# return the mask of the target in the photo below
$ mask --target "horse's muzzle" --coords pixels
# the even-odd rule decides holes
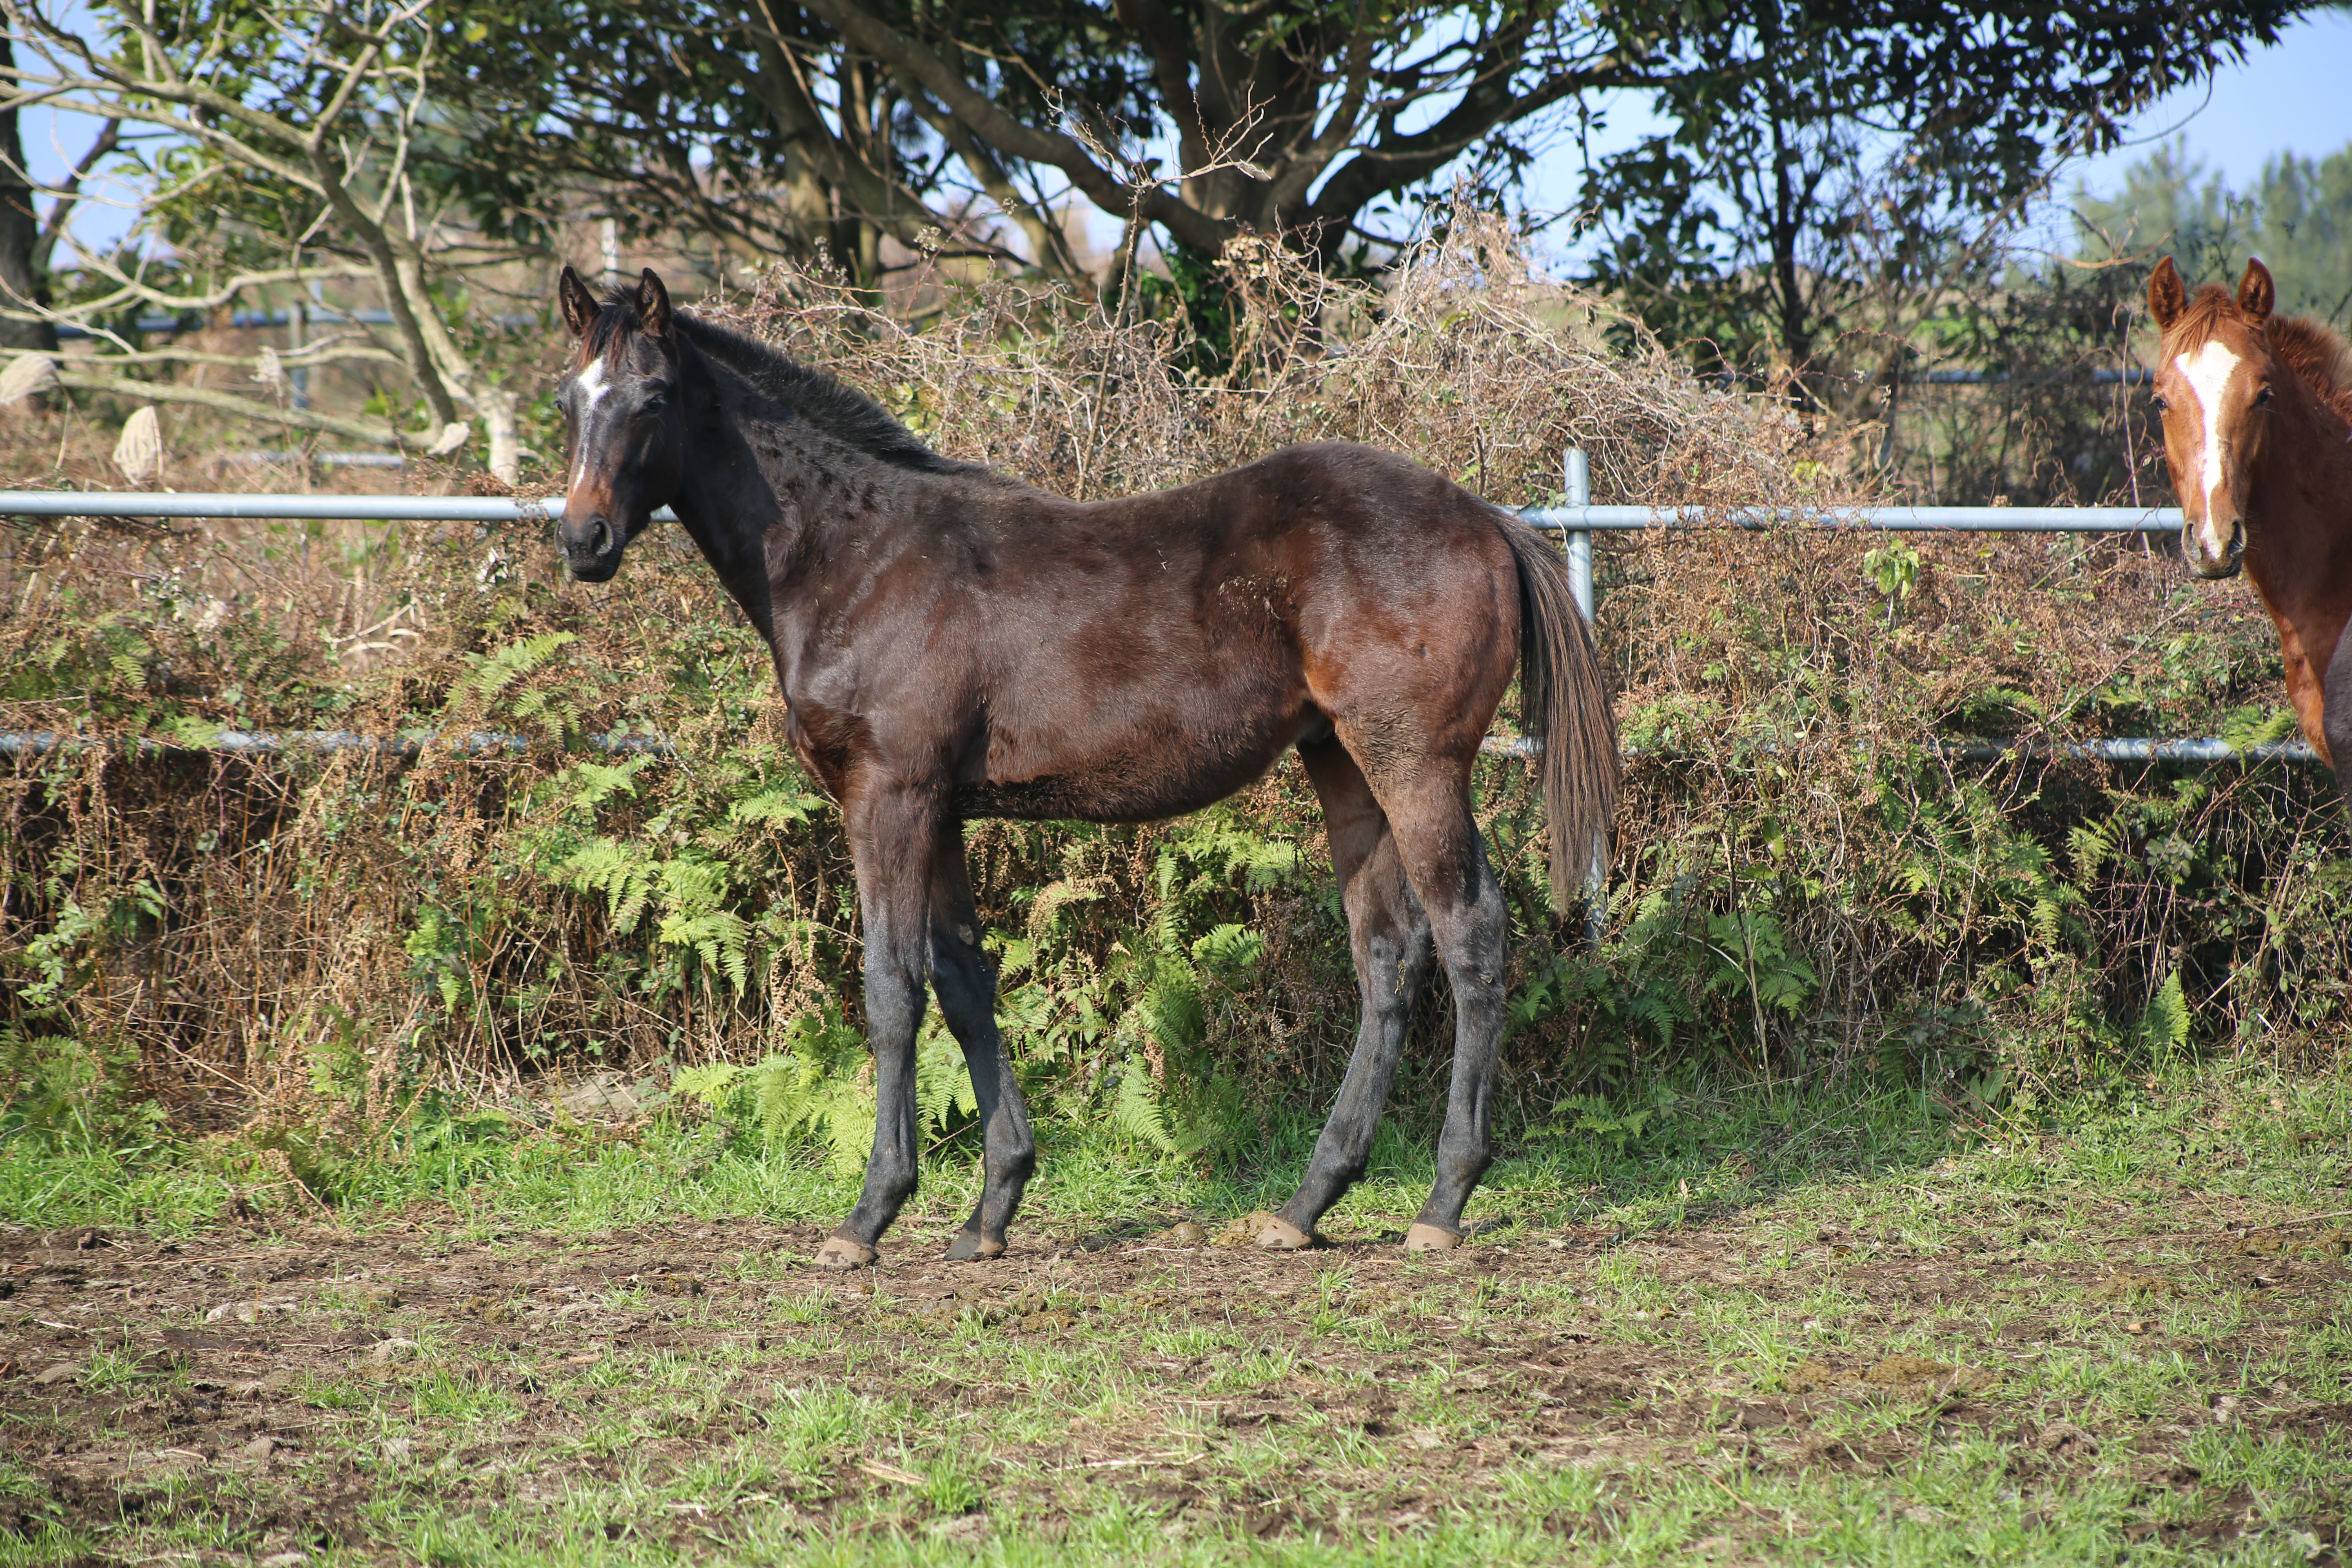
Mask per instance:
[[[2193,572],[2206,580],[2222,580],[2237,574],[2242,567],[2246,538],[2242,521],[2232,522],[2226,547],[2217,554],[2206,550],[2200,528],[2196,523],[2185,523],[2182,531],[2183,554]]]
[[[604,583],[617,574],[627,537],[601,511],[589,516],[576,531],[568,519],[559,529],[559,541],[562,548],[569,574],[575,581]]]

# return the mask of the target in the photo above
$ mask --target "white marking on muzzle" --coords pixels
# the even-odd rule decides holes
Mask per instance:
[[[2194,353],[2177,355],[2176,363],[2198,404],[2203,427],[2199,479],[2204,500],[2203,533],[2209,543],[2221,544],[2213,536],[2214,498],[2226,482],[2219,428],[2222,394],[2241,358],[2217,341],[2210,341]]]

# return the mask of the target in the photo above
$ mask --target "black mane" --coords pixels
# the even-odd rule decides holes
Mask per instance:
[[[780,351],[748,335],[685,312],[672,312],[672,325],[688,342],[813,425],[870,458],[898,467],[922,472],[956,473],[978,471],[979,466],[950,459],[936,452],[871,397],[826,373],[799,363]],[[585,352],[591,360],[609,355],[619,339],[639,330],[635,289],[623,286],[608,291],[588,337]]]

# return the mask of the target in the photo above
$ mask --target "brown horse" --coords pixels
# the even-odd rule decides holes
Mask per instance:
[[[656,509],[669,504],[772,652],[798,755],[840,805],[858,879],[865,951],[865,1011],[877,1072],[877,1127],[860,1201],[818,1254],[820,1265],[862,1266],[917,1183],[915,1047],[926,979],[966,1057],[983,1131],[983,1193],[947,1257],[996,1257],[1035,1160],[1030,1121],[994,1021],[995,985],[967,879],[961,825],[978,817],[1140,822],[1200,809],[1260,777],[1295,745],[1323,807],[1361,994],[1363,1016],[1349,1069],[1302,1184],[1279,1214],[1256,1216],[1260,1246],[1297,1248],[1364,1168],[1432,951],[1445,966],[1457,1008],[1454,1071],[1433,1194],[1406,1237],[1409,1249],[1458,1246],[1465,1201],[1490,1162],[1490,1100],[1504,1020],[1505,908],[1471,811],[1471,764],[1517,666],[1523,667],[1528,728],[1549,732],[1541,771],[1555,890],[1564,901],[1605,854],[1619,776],[1613,722],[1594,651],[1557,549],[1517,520],[1402,458],[1343,443],[1293,447],[1180,489],[1079,504],[933,452],[872,400],[749,339],[674,310],[656,273],[598,302],[568,268],[557,293],[578,353],[559,391],[573,454],[560,540],[575,578],[607,581]]]
[[[2338,792],[2352,809],[2352,780],[2335,758],[2352,760],[2352,641],[2343,635],[2352,612],[2352,353],[2332,331],[2306,319],[2276,315],[2273,279],[2260,260],[2250,260],[2234,299],[2218,283],[2188,293],[2170,257],[2154,269],[2147,300],[2162,334],[2156,384],[2171,482],[2184,511],[2183,554],[2199,575],[2218,580],[2245,570],[2279,631],[2288,694],[2305,736],[2337,773]]]

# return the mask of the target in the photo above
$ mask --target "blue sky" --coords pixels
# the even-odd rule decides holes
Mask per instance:
[[[2152,145],[2176,133],[2235,188],[2249,184],[2265,162],[2284,150],[2316,158],[2352,142],[2352,11],[2330,10],[2304,18],[2285,33],[2280,44],[2259,51],[2243,66],[2222,73],[2209,86],[2178,91],[2145,111],[2134,127],[2135,144],[2084,163],[2082,182],[2095,190],[2120,186],[2122,169],[2146,154]]]

